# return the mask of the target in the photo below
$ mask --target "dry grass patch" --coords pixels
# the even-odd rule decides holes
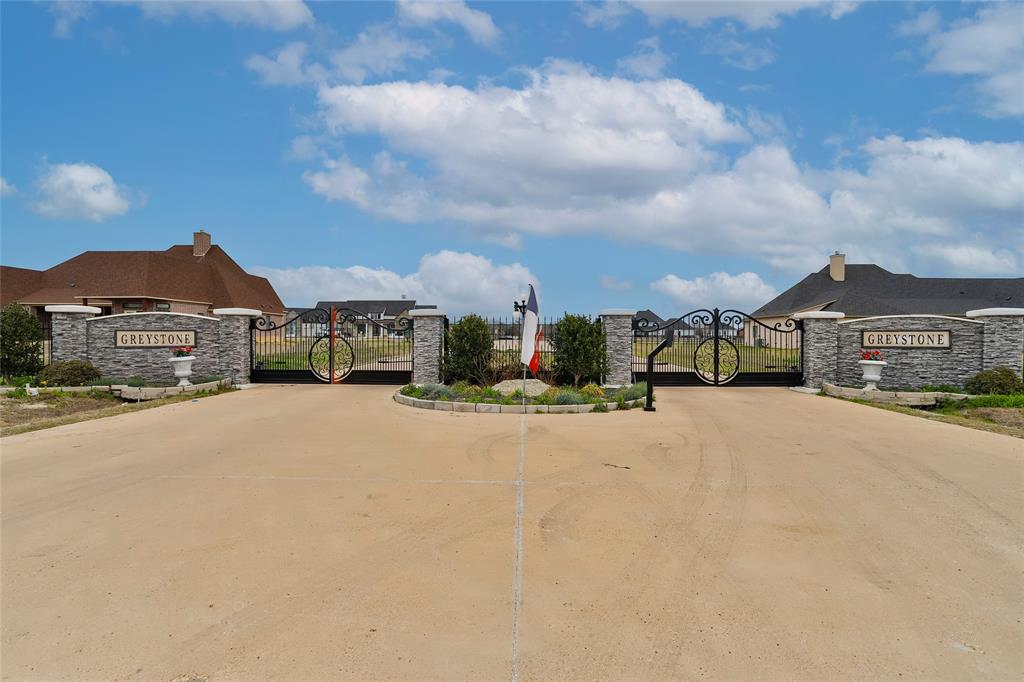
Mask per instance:
[[[22,398],[0,397],[0,436],[7,436],[89,420],[108,417],[135,411],[153,408],[184,401],[232,392],[236,389],[222,387],[216,390],[182,394],[145,402],[124,401],[108,392],[94,391],[83,393],[46,393],[39,396]]]

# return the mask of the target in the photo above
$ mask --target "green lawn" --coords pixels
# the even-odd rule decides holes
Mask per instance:
[[[757,347],[733,342],[739,353],[739,372],[789,371],[789,367],[800,364],[800,348],[779,348]],[[696,339],[676,339],[672,347],[664,349],[656,358],[655,371],[693,371],[694,352],[698,344]],[[633,346],[634,364],[641,358],[646,368],[646,358],[661,341],[660,336],[647,339],[634,340]],[[722,343],[719,348],[726,348],[727,344]],[[727,357],[723,354],[723,363]]]
[[[398,363],[380,363],[379,360],[407,360],[411,362],[412,340],[387,338],[389,339],[347,339],[355,354],[354,367],[359,368],[369,365],[390,369]],[[307,339],[286,339],[257,344],[254,360],[268,370],[283,369],[307,369],[309,365],[308,355],[311,342]]]

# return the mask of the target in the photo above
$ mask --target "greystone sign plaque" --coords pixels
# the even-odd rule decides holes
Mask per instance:
[[[195,347],[197,343],[197,332],[193,330],[120,330],[115,332],[115,348],[136,348],[185,347]]]
[[[949,349],[951,345],[951,330],[863,330],[862,335],[862,348],[920,348]]]

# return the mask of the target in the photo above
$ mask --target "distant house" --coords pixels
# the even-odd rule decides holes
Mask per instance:
[[[1024,278],[929,278],[890,272],[875,264],[846,264],[845,255],[837,252],[830,257],[828,266],[810,275],[752,313],[753,317],[770,328],[783,323],[795,313],[826,310],[842,312],[848,318],[909,314],[924,314],[963,316],[968,310],[997,307],[1024,307]],[[763,337],[764,330],[748,322],[749,334]]]
[[[104,315],[140,312],[170,312],[208,314],[215,308],[252,308],[278,319],[282,319],[285,308],[269,281],[246,272],[218,245],[212,244],[210,234],[201,230],[194,233],[192,245],[175,245],[163,251],[88,251],[46,270],[36,270],[0,265],[0,305],[17,302],[43,318],[47,317],[44,306],[56,304],[78,304],[98,307]]]
[[[369,319],[378,322],[380,326],[358,316],[344,323],[341,331],[347,335],[364,338],[382,337],[394,333],[385,328],[414,309],[435,309],[437,305],[417,305],[415,300],[400,299],[398,300],[364,300],[318,301],[315,307],[324,309],[337,308],[341,315],[354,311]]]
[[[634,317],[634,328],[645,329],[663,329],[665,324],[675,318],[664,319],[650,309],[646,309],[636,313]],[[696,335],[696,329],[686,318],[675,322],[672,326],[675,332],[676,338],[692,337]]]

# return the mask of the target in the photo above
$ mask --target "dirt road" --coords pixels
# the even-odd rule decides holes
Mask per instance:
[[[1024,674],[1024,441],[780,389],[662,389],[656,414],[527,415],[524,452],[521,587],[515,642],[513,627],[520,416],[425,412],[388,401],[389,387],[269,387],[2,439],[2,673],[9,679],[171,679],[187,673],[210,679],[510,679],[514,665],[520,679],[845,678],[1020,679]]]

